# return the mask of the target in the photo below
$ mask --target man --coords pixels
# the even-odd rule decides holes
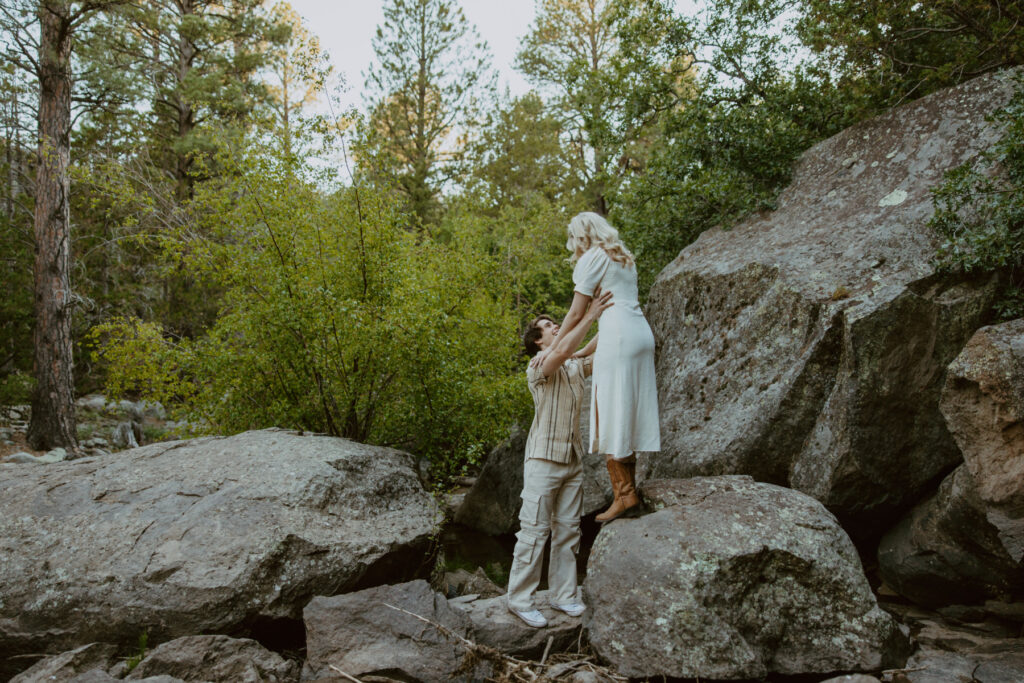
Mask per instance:
[[[544,351],[539,362],[532,362],[527,370],[528,384],[535,403],[535,414],[526,443],[520,524],[509,581],[507,600],[509,610],[530,626],[539,628],[547,625],[547,620],[534,604],[534,598],[540,579],[544,546],[550,535],[551,541],[548,577],[551,606],[574,617],[580,616],[586,607],[577,599],[576,556],[579,545],[582,510],[582,458],[584,453],[580,432],[580,407],[586,399],[583,379],[591,374],[593,352],[596,347],[596,338],[577,354],[573,355],[593,323],[611,303],[611,293],[596,293],[580,323],[563,338],[559,337],[559,325],[547,316],[540,316],[529,325],[524,335],[524,347],[531,358]]]

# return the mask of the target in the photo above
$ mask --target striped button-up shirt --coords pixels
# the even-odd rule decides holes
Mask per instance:
[[[540,366],[527,368],[527,376],[529,387],[535,403],[535,414],[526,443],[525,459],[540,459],[563,463],[572,462],[574,455],[581,458],[584,453],[580,429],[580,413],[582,402],[588,398],[584,396],[584,378],[590,375],[592,367],[592,357],[567,360],[550,377],[545,377]]]

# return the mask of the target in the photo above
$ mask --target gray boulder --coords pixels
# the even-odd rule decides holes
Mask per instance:
[[[878,551],[879,569],[886,583],[901,594],[920,604],[935,606],[956,603],[980,602],[986,599],[1024,596],[1024,567],[1009,556],[999,537],[999,530],[988,521],[984,502],[980,499],[971,472],[962,465],[946,478],[932,497],[918,505],[883,536]]]
[[[513,533],[519,529],[518,515],[521,504],[520,494],[523,486],[523,469],[528,431],[516,427],[510,437],[490,453],[475,483],[465,496],[454,517],[454,522],[494,535]],[[603,510],[612,501],[612,492],[603,456],[596,454],[586,454],[583,459],[584,471],[584,516]],[[590,382],[588,378],[585,391],[587,398],[581,411],[581,425],[584,447],[589,443],[589,410]]]
[[[127,449],[139,447],[142,436],[141,425],[133,421],[125,421],[117,424],[111,436],[113,442],[118,448]]]
[[[357,678],[379,676],[400,680],[441,681],[456,680],[480,680],[491,673],[489,665],[475,663],[462,639],[468,638],[472,627],[467,615],[449,606],[447,600],[424,581],[372,588],[348,594],[314,598],[304,610],[307,639],[307,660],[302,679],[328,678],[336,673],[331,666]]]
[[[268,650],[254,640],[232,638],[221,635],[205,635],[179,638],[162,644],[148,652],[125,680],[137,681],[160,675],[170,676],[183,681],[229,681],[233,683],[282,683],[298,680],[299,663],[286,661],[279,655]]]
[[[820,500],[853,529],[872,535],[879,521],[919,500],[935,479],[955,466],[962,458],[937,408],[946,368],[984,319],[995,294],[993,282],[959,280],[939,275],[931,263],[939,239],[926,224],[934,211],[931,193],[944,172],[972,158],[996,139],[999,130],[984,117],[1007,101],[1013,89],[1010,73],[990,74],[910,103],[823,141],[804,154],[775,211],[755,215],[729,230],[707,230],[660,273],[651,291],[646,311],[658,344],[657,369],[663,452],[647,460],[640,472],[659,478],[740,473],[798,489]]]
[[[104,638],[131,647],[145,628],[152,644],[202,632],[246,633],[270,623],[290,623],[299,630],[302,608],[312,597],[428,574],[431,542],[440,518],[437,506],[418,480],[410,454],[339,439],[271,429],[232,436],[161,443],[109,456],[84,458],[43,468],[0,467],[0,495],[6,509],[0,520],[0,650],[7,656],[69,648],[92,640],[97,624],[102,624]]]
[[[530,627],[508,610],[506,596],[502,596],[459,603],[452,602],[451,606],[466,613],[471,622],[470,639],[479,644],[489,646],[503,653],[515,656],[538,659],[542,656],[548,640],[552,638],[550,653],[565,652],[578,642],[582,621],[549,607],[549,592],[545,590],[537,592],[535,604],[548,620],[548,626],[542,629]]]
[[[916,623],[916,638],[920,646],[906,664],[905,680],[911,683],[949,683],[953,682],[988,683],[1019,683],[1024,680],[1024,649],[1019,638],[987,634],[982,629],[958,627],[924,618]]]
[[[1020,564],[1024,558],[1024,318],[983,328],[976,333],[949,368],[940,406],[947,424],[963,455],[966,466],[972,477],[978,498],[984,504],[986,519],[997,531],[1001,543],[1011,558]]]
[[[116,646],[108,643],[90,643],[69,651],[45,658],[41,660],[28,669],[11,679],[9,683],[68,683],[72,681],[80,681],[83,674],[97,669],[101,675],[106,675],[106,669],[115,662]]]
[[[617,520],[603,527],[591,552],[583,593],[589,608],[584,621],[592,648],[622,674],[631,677],[670,677],[712,679],[760,678],[772,673],[792,675],[844,671],[872,671],[903,664],[909,652],[909,642],[892,617],[878,607],[852,543],[833,516],[817,501],[798,492],[736,476],[647,483],[645,493],[655,511],[638,519]]]

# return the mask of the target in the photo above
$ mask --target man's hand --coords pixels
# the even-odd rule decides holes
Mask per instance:
[[[594,296],[588,308],[586,315],[590,321],[595,321],[599,319],[604,310],[614,305],[612,301],[612,294],[610,291],[604,292],[599,288],[595,290]]]

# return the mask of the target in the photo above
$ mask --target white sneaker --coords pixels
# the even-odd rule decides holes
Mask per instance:
[[[547,626],[547,620],[539,610],[533,609],[535,610],[522,611],[509,607],[509,611],[518,617],[528,625],[535,628],[541,628]]]
[[[577,602],[569,602],[571,603],[559,604],[550,604],[553,608],[563,612],[572,617],[578,617],[582,615],[586,608],[584,604]]]

